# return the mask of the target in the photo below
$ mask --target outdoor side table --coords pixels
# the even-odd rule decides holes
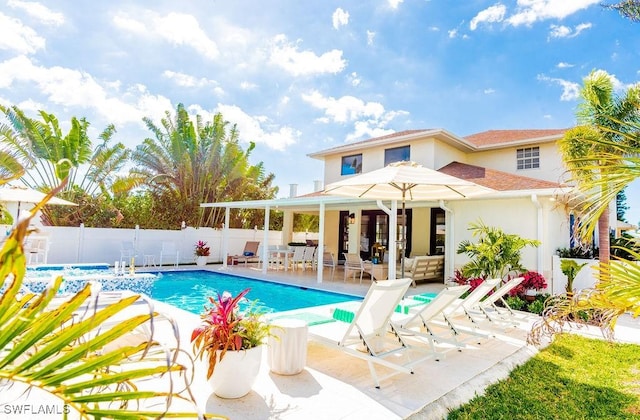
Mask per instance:
[[[269,338],[268,360],[271,372],[282,375],[292,375],[300,373],[304,368],[306,364],[307,352],[307,339],[308,327],[306,322],[302,320],[284,318],[275,320],[271,323],[272,327],[271,332],[273,336]]]

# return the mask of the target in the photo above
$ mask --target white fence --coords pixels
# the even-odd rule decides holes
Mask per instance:
[[[47,264],[98,263],[107,263],[112,265],[121,259],[122,242],[133,242],[137,256],[135,265],[142,265],[144,255],[153,255],[158,264],[162,242],[174,242],[179,250],[179,262],[183,264],[194,263],[194,248],[197,241],[201,240],[207,242],[211,252],[208,262],[214,263],[223,261],[222,248],[222,230],[210,228],[196,228],[188,227],[182,230],[126,229],[70,227],[46,227],[38,227],[38,232],[32,235],[47,237],[49,246],[47,260]],[[247,241],[264,241],[264,231],[259,229],[228,229],[228,254],[233,255],[241,254]],[[282,245],[282,231],[268,231],[269,245]],[[317,240],[318,233],[293,233],[293,241],[303,242],[307,239]]]

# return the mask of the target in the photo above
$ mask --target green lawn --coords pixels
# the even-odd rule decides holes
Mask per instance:
[[[484,396],[475,398],[449,415],[448,419],[617,419],[640,419],[640,345],[610,343],[602,340],[588,339],[572,334],[558,335],[554,342],[525,364],[515,369],[508,378],[488,388]]]

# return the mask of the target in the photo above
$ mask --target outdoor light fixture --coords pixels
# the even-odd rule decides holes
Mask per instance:
[[[349,217],[349,224],[354,224],[356,219],[356,217],[354,213],[350,213],[348,217]]]

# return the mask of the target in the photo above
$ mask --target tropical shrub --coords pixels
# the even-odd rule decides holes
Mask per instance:
[[[502,279],[510,271],[521,272],[526,271],[521,262],[521,250],[528,246],[539,246],[540,242],[536,240],[525,239],[515,234],[508,234],[496,227],[488,227],[481,222],[471,223],[469,229],[474,237],[478,238],[477,244],[466,240],[460,243],[457,250],[457,254],[465,254],[472,259],[462,267],[463,274],[467,277],[498,278]]]

